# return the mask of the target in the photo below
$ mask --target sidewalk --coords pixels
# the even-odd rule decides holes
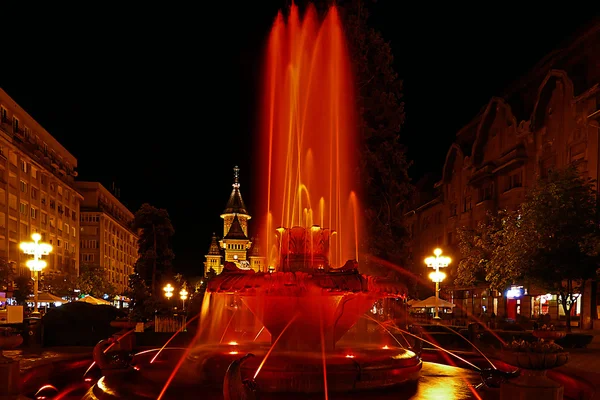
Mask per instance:
[[[566,349],[569,353],[569,362],[564,366],[557,369],[570,375],[584,379],[595,387],[597,393],[600,393],[600,331],[580,331],[582,333],[595,335],[592,341],[586,348],[578,349]]]

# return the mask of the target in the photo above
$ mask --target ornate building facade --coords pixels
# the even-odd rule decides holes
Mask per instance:
[[[229,262],[233,262],[239,267],[245,269],[252,269],[258,272],[265,272],[266,258],[260,255],[258,241],[250,238],[248,234],[248,221],[251,219],[241,195],[239,176],[240,169],[236,166],[234,169],[234,177],[233,188],[225,208],[221,215],[223,222],[223,236],[220,240],[214,232],[204,265],[206,275],[212,268],[218,275],[222,272],[224,263]]]
[[[19,249],[19,241],[31,241],[31,234],[35,232],[40,233],[43,241],[50,243],[53,247],[53,251],[46,259],[48,265],[41,274],[46,275],[72,275],[77,276],[79,268],[79,213],[82,197],[76,190],[74,179],[77,175],[77,159],[68,151],[6,93],[0,88],[0,257],[13,265],[14,273],[27,276],[30,272],[25,263],[28,258]]]
[[[81,204],[80,219],[81,232],[80,237],[80,265],[102,266],[108,280],[116,289],[118,293],[123,294],[128,288],[129,275],[133,274],[135,263],[138,257],[138,236],[130,228],[135,215],[123,205],[111,192],[98,182],[82,182],[76,182],[76,187],[83,196]]]
[[[517,82],[501,97],[493,97],[475,118],[457,133],[455,141],[447,153],[440,180],[428,189],[424,189],[418,194],[413,208],[406,216],[411,236],[410,249],[414,262],[418,263],[439,246],[458,263],[459,258],[456,233],[458,227],[474,227],[486,218],[487,212],[502,209],[516,209],[524,200],[526,190],[541,176],[545,176],[549,170],[575,164],[584,176],[594,179],[600,178],[599,154],[600,88],[600,24],[596,24],[566,46],[552,53],[540,62],[525,79]],[[527,288],[500,294],[474,288],[456,288],[450,294],[459,305],[456,312],[476,315],[494,312],[497,316],[534,318],[541,314],[549,314],[555,319],[561,319],[562,311],[555,294],[527,292]],[[596,283],[588,282],[573,312],[583,328],[599,327],[597,306],[600,302]]]

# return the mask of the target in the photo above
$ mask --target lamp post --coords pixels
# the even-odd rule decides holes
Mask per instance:
[[[174,288],[169,282],[163,289],[164,293],[165,291],[165,295],[170,301],[170,299],[173,295]]]
[[[427,266],[433,268],[434,272],[430,273],[429,277],[436,284],[435,288],[435,292],[436,302],[434,319],[438,320],[442,318],[439,317],[439,286],[446,276],[446,273],[440,272],[440,268],[447,267],[451,261],[450,257],[442,256],[442,251],[439,247],[434,250],[434,257],[428,257],[424,260]]]
[[[179,293],[180,297],[180,298],[182,301],[182,307],[184,311],[185,309],[185,301],[186,301],[188,297],[188,293],[186,289],[184,288],[183,287]]]
[[[33,233],[31,236],[33,242],[20,242],[20,248],[26,255],[33,255],[33,259],[31,259],[26,262],[26,266],[34,273],[34,311],[31,316],[39,316],[38,303],[39,272],[43,270],[47,265],[46,261],[42,260],[42,256],[48,255],[52,250],[52,245],[45,243],[40,243],[42,236],[38,233]]]

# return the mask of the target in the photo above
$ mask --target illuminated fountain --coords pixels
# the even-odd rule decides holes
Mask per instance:
[[[387,388],[419,379],[423,365],[419,356],[409,349],[382,343],[362,344],[340,340],[373,305],[376,300],[388,297],[399,299],[405,297],[407,288],[401,283],[358,273],[358,246],[361,226],[358,209],[357,168],[358,148],[352,74],[343,32],[336,7],[330,8],[324,20],[320,22],[314,7],[309,7],[302,19],[296,6],[292,5],[286,21],[281,13],[277,17],[270,35],[266,60],[259,165],[263,195],[260,204],[264,209],[262,236],[266,238],[267,264],[264,271],[238,268],[234,263],[225,263],[222,273],[209,281],[202,307],[197,335],[188,349],[157,349],[137,354],[124,372],[122,362],[107,362],[98,350],[99,364],[118,369],[118,374],[107,373],[88,393],[85,399],[140,398],[168,399],[207,398],[245,399],[253,397],[248,390],[255,388],[265,398],[281,398],[282,393],[312,395],[327,399],[329,393],[348,393],[362,390]],[[249,335],[232,329],[232,321],[243,314],[259,322],[259,330]]]

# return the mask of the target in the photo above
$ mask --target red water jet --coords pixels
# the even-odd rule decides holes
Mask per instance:
[[[349,198],[355,188],[356,156],[356,126],[353,81],[347,47],[337,9],[332,6],[321,22],[314,7],[310,5],[302,17],[297,6],[292,5],[287,19],[279,12],[271,31],[265,57],[261,139],[259,144],[260,176],[263,187],[261,202],[265,207],[263,234],[266,238],[270,265],[277,266],[275,228],[301,226],[307,228],[320,222],[322,226],[336,232],[331,243],[330,261],[333,267],[341,266],[346,260],[355,258],[356,228]]]

